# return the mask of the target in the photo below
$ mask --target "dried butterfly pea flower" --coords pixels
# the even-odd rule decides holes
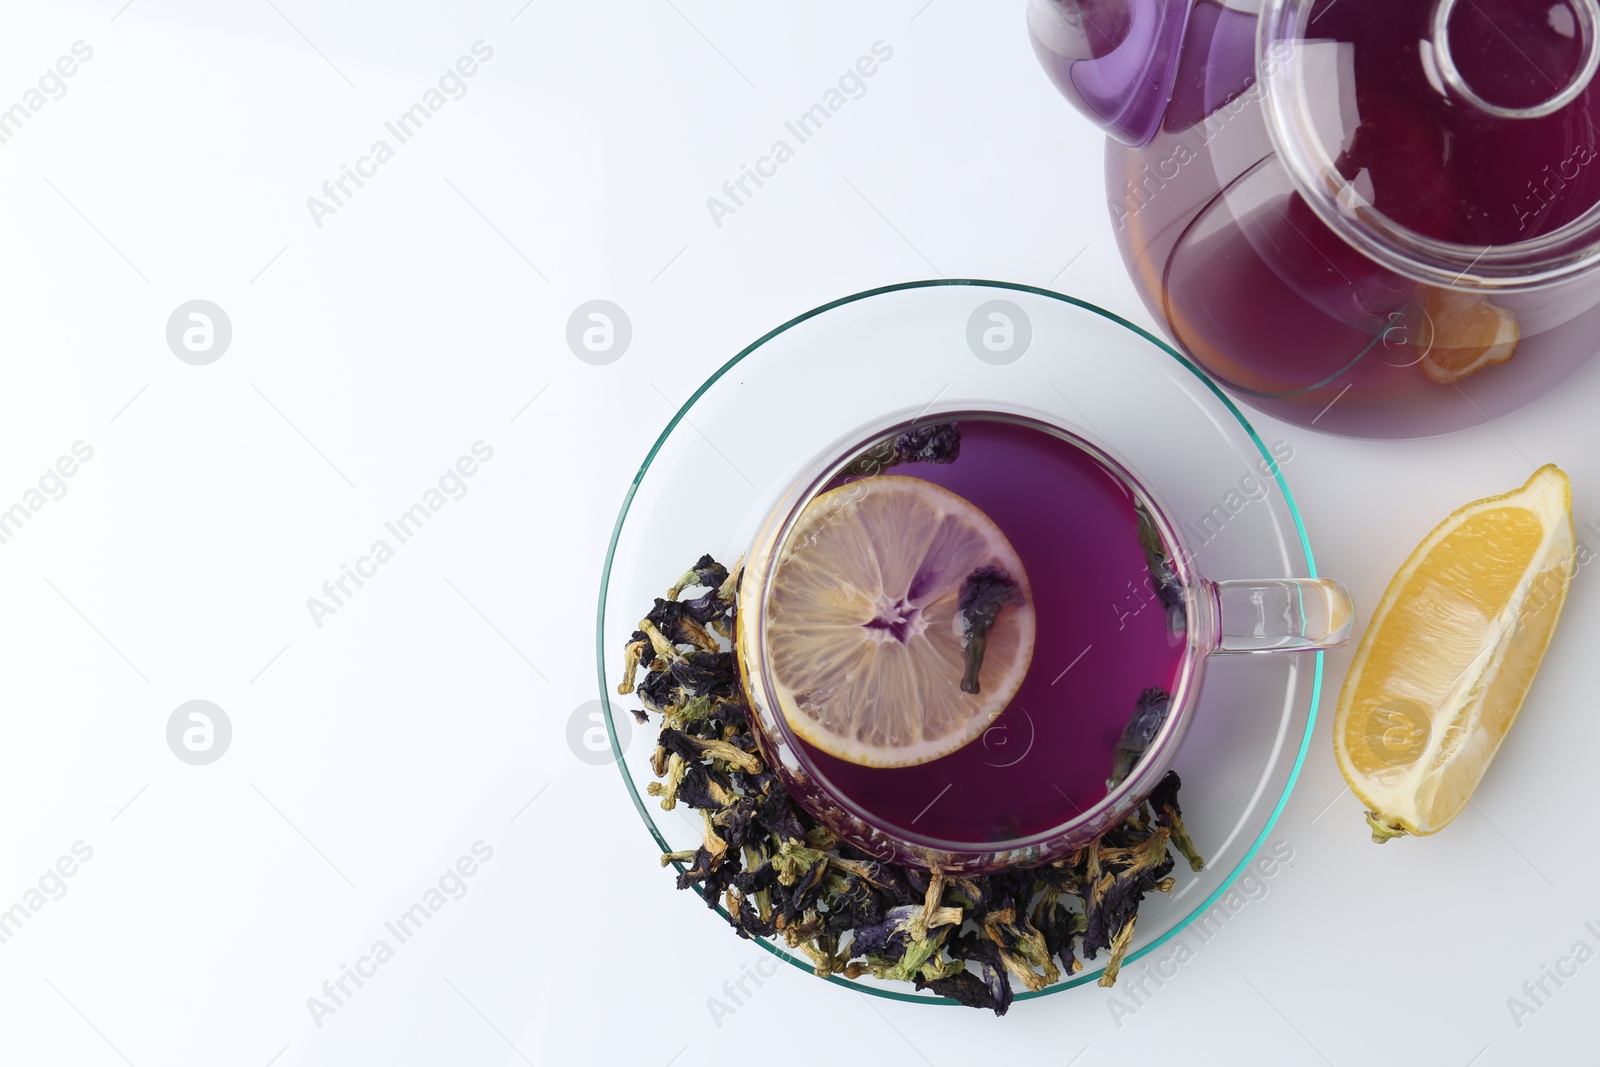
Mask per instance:
[[[676,645],[691,645],[709,652],[719,651],[717,643],[696,620],[687,613],[682,601],[658,599],[646,618],[659,632]]]
[[[1078,857],[1082,854],[1081,850],[1069,858],[1035,868],[1031,872],[1036,880],[1036,884],[1042,891],[1082,897],[1082,881],[1078,867]]]
[[[1037,880],[1037,872],[1030,868],[1005,868],[989,874],[988,879],[991,904],[988,910],[1005,909],[1019,910],[1019,906],[1032,898]]]
[[[678,874],[676,882],[679,890],[693,888],[712,874],[714,857],[703,845],[693,851],[689,867]]]
[[[770,862],[765,862],[755,868],[741,873],[733,881],[733,886],[746,895],[770,889],[777,884],[777,872]]]
[[[826,922],[815,907],[822,894],[827,865],[825,860],[800,873],[792,885],[784,886],[781,878],[771,891],[777,927],[784,931],[791,944],[817,936],[824,932]]]
[[[805,846],[830,854],[830,863],[832,858],[831,853],[840,846],[838,839],[825,827],[813,826],[806,831],[804,840]]]
[[[827,896],[828,914],[826,929],[829,934],[843,934],[850,931],[882,922],[886,908],[884,901],[872,888],[866,880],[855,874],[851,874],[842,879],[842,884]]]
[[[952,463],[959,457],[961,437],[958,423],[946,423],[918,427],[872,445],[854,458],[838,472],[840,477],[868,477],[879,474],[899,464],[920,462],[942,464]]]
[[[730,614],[733,608],[737,587],[742,573],[743,557],[730,569],[728,577],[716,590],[718,598],[730,604]]]
[[[1199,871],[1204,867],[1204,861],[1187,832],[1183,822],[1177,796],[1181,782],[1176,772],[1169,770],[1147,800],[1154,812],[1156,823],[1170,832],[1173,844],[1188,861],[1192,870]]]
[[[912,981],[930,966],[937,966],[943,954],[943,946],[950,930],[947,926],[926,939],[907,944],[898,960],[891,961],[868,957],[862,961],[866,966],[866,972],[883,981]]]
[[[940,920],[938,928],[927,933],[924,937],[908,941],[898,961],[891,964],[874,965],[871,970],[875,977],[893,981],[909,981],[931,967],[938,968],[944,943],[948,936],[962,922],[960,909],[941,909],[937,916]],[[943,968],[939,968],[939,973],[946,973]]]
[[[961,924],[963,914],[960,908],[940,908],[921,937],[913,936],[913,924],[924,925],[922,904],[900,906],[889,910],[882,922],[856,930],[850,945],[851,957],[864,956],[875,977],[903,980],[909,980],[941,947],[952,926]]]
[[[867,858],[857,850],[842,842],[837,856],[830,857],[830,863],[859,877],[891,904],[896,906],[914,903],[922,896],[910,884],[904,868]]]
[[[754,821],[754,802],[752,798],[732,796],[724,802],[715,817],[724,837],[734,849],[745,849],[765,835]],[[713,778],[711,792],[715,794],[716,784]]]
[[[1060,960],[1062,973],[1070,975],[1082,970],[1082,963],[1076,957],[1073,947],[1076,938],[1086,930],[1087,922],[1082,913],[1070,909],[1061,903],[1058,891],[1048,888],[1041,897],[1032,914],[1033,925],[1039,930],[1049,955]]]
[[[1019,918],[1013,906],[988,912],[982,919],[982,933],[998,946],[1002,964],[1032,992],[1054,983],[1059,977],[1059,973],[1045,945],[1042,934],[1023,918]]]
[[[923,904],[899,905],[888,909],[881,922],[856,929],[852,945],[853,955],[874,957],[878,959],[893,962],[901,959],[907,947],[916,939],[910,934],[914,924],[922,923],[926,937],[926,921],[923,914]],[[937,925],[948,925],[952,922],[959,922],[961,917],[960,909],[949,909],[935,917],[943,921]]]
[[[664,711],[671,706],[677,695],[677,687],[670,673],[663,671],[652,671],[638,687],[636,691],[642,702],[651,710]]]
[[[807,920],[795,929],[800,948],[813,961],[815,974],[822,978],[835,972],[837,962],[835,955],[838,939],[820,932],[820,917],[813,915],[807,916]]]
[[[963,968],[947,976],[930,980],[916,979],[917,988],[929,988],[940,995],[949,997],[967,1006],[992,1009],[997,1016],[1003,1016],[1013,1002],[1013,990],[998,946],[991,941],[970,932],[953,936],[947,940],[946,947],[953,960],[978,965],[978,974]]]
[[[948,878],[945,890],[946,899],[957,903],[970,913],[977,914],[986,910],[987,890],[987,879],[979,877],[967,877],[957,876]]]
[[[959,595],[957,609],[963,648],[966,655],[965,672],[961,681],[961,690],[972,695],[980,692],[979,677],[989,635],[1002,608],[1013,605],[1020,607],[1026,603],[1018,583],[1003,569],[994,565],[975,569],[964,582]]]
[[[894,451],[900,462],[923,462],[935,464],[950,464],[959,458],[961,441],[960,431],[957,422],[918,427],[900,434],[894,441]]]
[[[683,779],[692,763],[675,752],[667,753],[665,783],[651,783],[661,788],[649,790],[651,795],[662,797],[660,807],[664,810],[675,810]]]
[[[809,848],[799,841],[791,840],[782,843],[777,854],[772,859],[773,866],[777,871],[780,884],[790,886],[803,879],[810,877],[811,872],[819,868],[825,871],[828,863],[828,858],[825,853]]]
[[[697,761],[685,764],[685,769],[678,784],[676,796],[693,808],[724,809],[735,799],[715,772]]]
[[[771,788],[764,793],[755,813],[755,819],[781,840],[803,840],[807,833],[787,795],[780,788]],[[768,779],[774,786],[776,781]]]
[[[634,691],[638,666],[650,667],[655,661],[655,653],[648,636],[641,631],[635,631],[625,649],[624,666],[624,677],[617,687],[618,695],[628,695]]]
[[[1007,997],[1003,1007],[992,986],[977,974],[963,968],[950,975],[929,980],[919,974],[913,977],[914,987],[920,991],[925,989],[969,1007],[993,1009],[996,1015],[1004,1015],[1009,1006],[1010,985],[1002,970],[998,971],[1000,986],[1006,991]]]
[[[777,932],[776,927],[768,917],[763,916],[759,909],[750,906],[750,896],[737,894],[730,888],[726,893],[725,905],[732,925],[738,935],[747,939],[763,938],[772,936]]]
[[[653,652],[663,660],[665,665],[669,665],[680,658],[682,654],[672,641],[663,634],[648,617],[641,621],[638,632],[643,633],[650,643]]]
[[[1118,878],[1108,873],[1104,876],[1093,906],[1086,914],[1086,926],[1083,938],[1083,952],[1088,959],[1094,959],[1101,950],[1109,948],[1115,936],[1135,913],[1143,895],[1143,888],[1136,877]]]
[[[1103,987],[1110,987],[1114,985],[1120,973],[1120,967],[1132,941],[1137,915],[1132,913],[1112,940],[1108,962],[1097,984]]]
[[[1082,939],[1084,956],[1093,960],[1101,949],[1111,949],[1111,957],[1100,981],[1104,986],[1114,983],[1123,956],[1131,942],[1133,922],[1145,893],[1172,884],[1166,877],[1175,863],[1167,849],[1170,834],[1164,829],[1160,829],[1137,845],[1101,850],[1091,845],[1091,868],[1104,861],[1103,872],[1095,880],[1085,900],[1086,925]]]
[[[1181,633],[1185,625],[1185,608],[1183,586],[1151,513],[1142,501],[1136,501],[1137,529],[1139,541],[1144,554],[1154,590],[1168,612],[1169,630]]]
[[[718,832],[710,811],[702,809],[704,847],[711,858],[711,868],[714,870],[720,867],[723,859],[728,854],[729,844]],[[737,853],[734,860],[737,862]]]
[[[675,602],[686,587],[708,587],[715,591],[729,577],[727,569],[707,554],[699,558],[693,566],[675,582],[668,592],[667,599]]]
[[[735,668],[733,654],[724,652],[692,651],[671,662],[669,670],[676,683],[691,696],[703,696],[715,693],[730,693],[735,681]]]
[[[1167,691],[1159,687],[1149,687],[1142,692],[1114,750],[1112,773],[1106,782],[1108,790],[1120,785],[1144,754],[1166,721],[1172,700]]]
[[[716,591],[712,590],[697,598],[680,602],[684,616],[703,626],[724,622],[728,619],[732,612],[732,604],[720,599]]]
[[[936,866],[924,889],[924,908],[922,913],[913,919],[910,929],[911,937],[919,940],[924,938],[935,914],[941,909],[944,893],[945,879],[941,871]]]

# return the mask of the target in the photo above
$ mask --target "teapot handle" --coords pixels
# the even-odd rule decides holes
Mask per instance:
[[[1159,129],[1173,89],[1184,32],[1190,16],[1191,0],[1029,0],[1028,26],[1035,53],[1056,86],[1073,105],[1113,138],[1132,147],[1146,144]]]

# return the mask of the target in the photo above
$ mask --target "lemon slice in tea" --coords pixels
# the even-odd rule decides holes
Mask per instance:
[[[806,507],[775,566],[766,603],[765,649],[780,710],[791,729],[808,743],[848,762],[875,767],[909,766],[940,758],[976,739],[1006,707],[1026,676],[1035,641],[1035,614],[1021,561],[1001,530],[971,502],[934,484],[913,477],[881,475],[825,491]],[[989,634],[975,694],[962,690],[966,661],[958,602],[967,577],[985,566],[1001,568],[1019,586],[1023,603],[1001,609]]]
[[[1419,545],[1392,580],[1352,661],[1335,715],[1334,740],[1338,764],[1356,796],[1369,807],[1368,820],[1375,842],[1405,833],[1424,835],[1436,832],[1457,816],[1465,807],[1518,714],[1553,633],[1567,595],[1575,551],[1568,478],[1558,467],[1546,464],[1516,491],[1470,503],[1450,515]]]
[[[1520,339],[1519,323],[1512,313],[1475,294],[1424,286],[1421,304],[1432,330],[1426,353],[1421,362],[1424,372],[1435,381],[1447,384],[1461,380],[1488,366],[1504,363],[1512,359]]]

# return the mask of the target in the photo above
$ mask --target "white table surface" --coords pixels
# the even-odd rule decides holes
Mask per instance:
[[[741,1063],[1360,1064],[1378,1058],[1451,1066],[1593,1061],[1600,925],[1591,783],[1600,726],[1585,679],[1600,632],[1600,589],[1585,568],[1522,720],[1467,813],[1441,837],[1373,846],[1333,761],[1327,723],[1348,649],[1332,656],[1317,743],[1270,843],[1293,852],[1265,889],[1143,1001],[1091,987],[1017,1006],[1008,1017],[872,1000],[785,967],[733,1003],[728,987],[766,957],[669,884],[613,767],[580,760],[568,743],[569,717],[596,694],[590,631],[604,547],[628,481],[675,406],[726,357],[789,316],[851,291],[936,273],[1050,285],[1152,325],[1121,268],[1102,203],[1100,140],[1053,91],[1030,55],[1019,4],[928,0],[773,7],[692,0],[313,4],[300,0],[13,0],[0,18],[0,108],[11,107],[80,40],[93,52],[0,147],[5,374],[0,396],[0,509],[23,502],[62,455],[93,449],[0,547],[5,735],[0,750],[0,908],[24,907],[0,950],[0,1063],[98,1065],[715,1063],[738,1048]],[[1289,469],[1323,572],[1346,579],[1366,614],[1409,549],[1449,510],[1557,460],[1571,473],[1578,526],[1600,519],[1599,362],[1516,415],[1444,439],[1396,443],[1335,439],[1257,416],[1263,437],[1293,442]],[[733,214],[715,220],[705,203],[878,42],[892,50],[865,89]],[[481,40],[493,56],[334,213],[315,219],[306,201],[333,179]],[[334,612],[313,619],[313,598],[480,440],[493,456]],[[634,336],[623,358],[603,367],[579,361],[564,342],[569,314],[596,297],[625,308]],[[223,307],[234,329],[228,351],[203,367],[176,359],[164,331],[175,308],[197,298]],[[200,698],[225,709],[233,735],[222,759],[194,767],[168,749],[167,722],[181,703]],[[475,846],[488,857],[404,944],[385,930]],[[382,939],[394,951],[328,1013],[307,1005]],[[1521,987],[1557,964],[1573,974],[1534,1003]]]

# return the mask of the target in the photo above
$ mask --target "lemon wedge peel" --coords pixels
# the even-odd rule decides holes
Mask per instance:
[[[1364,803],[1375,843],[1406,834],[1422,836],[1438,832],[1463,810],[1520,711],[1564,605],[1576,557],[1569,480],[1553,463],[1541,468],[1520,488],[1467,504],[1453,512],[1422,541],[1394,576],[1349,667],[1334,719],[1334,743],[1339,766],[1354,794]],[[1487,559],[1486,547],[1500,550],[1501,558]]]

